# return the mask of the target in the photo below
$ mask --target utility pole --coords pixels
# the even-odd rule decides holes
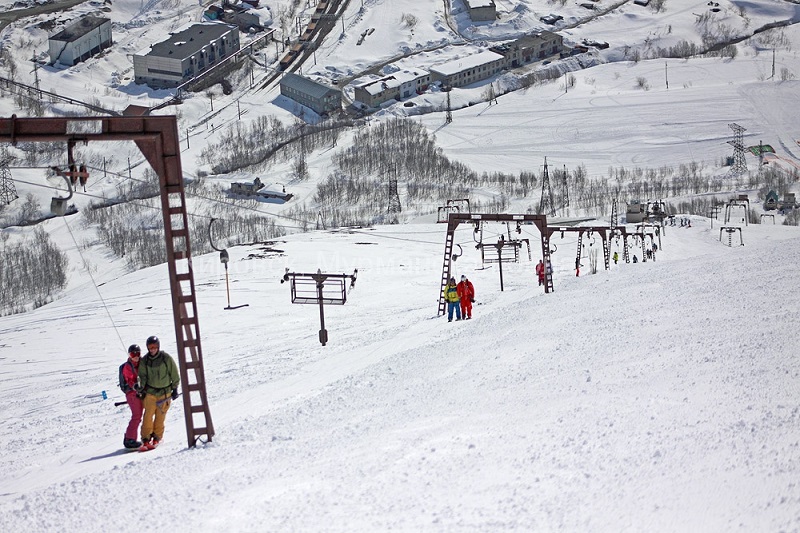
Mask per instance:
[[[35,52],[32,58],[32,59],[32,60],[34,67],[35,83],[35,87],[37,91],[39,99],[41,97],[40,84],[38,74],[39,63],[36,60]]]
[[[498,253],[498,262],[500,281],[500,289],[502,293],[504,290],[503,276],[502,265],[502,250],[505,244],[504,241],[504,236],[501,234],[495,246],[496,246]]]
[[[775,76],[775,50],[773,47],[772,62],[772,73],[770,79],[774,78]]]

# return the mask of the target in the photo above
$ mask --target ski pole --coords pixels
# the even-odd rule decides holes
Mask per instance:
[[[160,407],[163,403],[172,399],[172,398],[173,397],[169,396],[165,398],[156,402],[156,406]],[[176,397],[176,398],[180,396],[181,396],[182,393],[179,393]]]
[[[127,404],[127,400],[124,401],[116,402],[115,401],[114,406],[119,406]]]

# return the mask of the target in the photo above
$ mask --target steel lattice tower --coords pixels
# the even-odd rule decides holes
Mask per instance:
[[[396,165],[391,165],[388,178],[388,213],[401,213],[401,204],[398,191],[398,183]]]
[[[552,188],[551,188],[547,161],[545,156],[544,169],[542,179],[542,192],[538,212],[541,214],[545,214],[551,216],[555,216],[555,208]]]
[[[748,171],[745,159],[745,150],[743,142],[743,132],[747,130],[735,123],[731,123],[727,125],[734,131],[734,141],[728,141],[728,143],[734,147],[733,163],[729,172],[729,176],[738,176]]]
[[[9,159],[5,158],[0,163],[0,201],[6,204],[9,204],[13,201],[18,198],[13,180],[12,181],[9,165]]]

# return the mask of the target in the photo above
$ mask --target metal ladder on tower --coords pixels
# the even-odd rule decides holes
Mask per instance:
[[[445,314],[446,310],[446,304],[444,292],[450,278],[451,264],[451,259],[453,248],[455,226],[450,222],[448,222],[448,228],[446,236],[441,283],[438,310],[438,315],[441,316]]]
[[[545,293],[550,293],[554,291],[553,285],[551,256],[550,245],[549,246],[550,235],[542,233],[543,257],[543,262],[545,266]]]
[[[575,262],[576,267],[581,264],[580,263],[582,248],[582,237],[584,232],[579,230],[578,234],[577,245],[577,251],[576,264]]]
[[[164,185],[166,195],[162,193],[162,205],[167,247],[167,256],[170,276],[174,284],[180,287],[180,295],[173,294],[173,307],[181,311],[174,316],[176,330],[183,334],[176,335],[183,396],[184,411],[189,445],[193,446],[199,441],[211,441],[214,434],[214,430],[208,406],[198,320],[196,295],[194,283],[185,197],[182,183],[168,183]]]

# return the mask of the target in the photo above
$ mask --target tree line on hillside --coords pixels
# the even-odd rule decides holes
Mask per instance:
[[[8,243],[9,237],[8,233],[0,233],[0,249],[2,249],[2,261],[0,261],[0,315],[14,314],[37,308],[51,301],[57,293],[66,286],[68,262],[66,255],[51,241],[49,235],[40,227],[34,230],[32,237],[24,241],[13,244]]]
[[[84,223],[96,229],[100,243],[106,246],[117,256],[125,259],[132,270],[162,263],[167,260],[158,178],[152,170],[148,169],[144,173],[145,180],[123,182],[118,188],[116,199],[112,204],[95,203],[84,211]],[[273,219],[268,219],[257,213],[249,200],[229,199],[224,191],[215,186],[207,186],[201,178],[185,184],[190,235],[190,246],[193,254],[203,254],[212,251],[209,235],[209,227],[212,218],[217,219],[212,230],[215,235],[215,245],[262,242],[285,234],[285,230],[277,225]]]

